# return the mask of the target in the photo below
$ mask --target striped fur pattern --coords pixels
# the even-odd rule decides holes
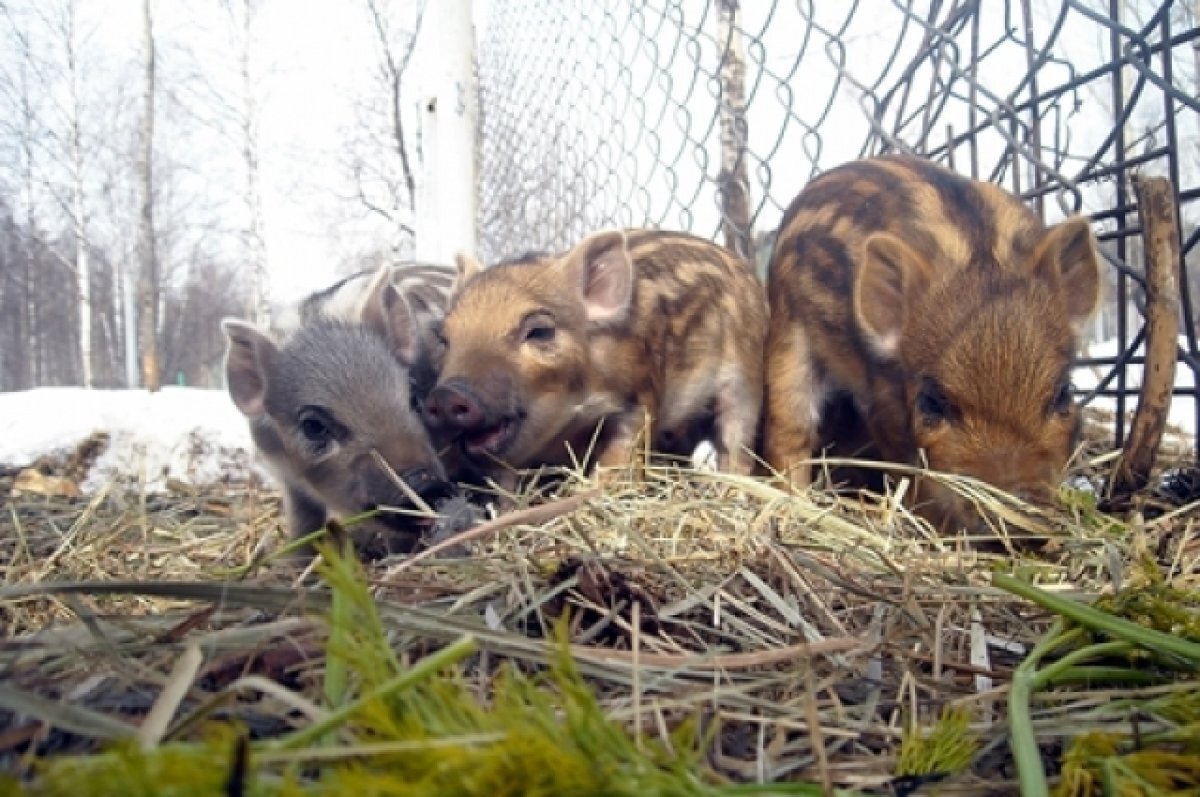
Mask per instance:
[[[369,297],[377,280],[383,278],[389,280],[406,297],[417,316],[419,326],[424,327],[441,318],[457,273],[454,266],[414,262],[384,265],[378,269],[360,271],[341,280],[327,288],[314,293],[285,309],[274,324],[277,333],[286,334],[317,318],[335,318],[351,321],[361,320]]]
[[[689,455],[700,440],[711,439],[717,449],[719,468],[749,473],[762,398],[762,354],[767,324],[764,292],[750,265],[710,241],[673,231],[614,231],[596,232],[562,255],[533,254],[484,269],[471,258],[459,257],[461,286],[453,296],[444,324],[439,384],[426,406],[428,424],[455,438],[460,451],[494,478],[502,478],[507,469],[568,463],[592,449],[600,466],[627,465],[644,430],[657,451]]]
[[[830,445],[842,454],[861,442],[871,456],[975,477],[1029,497],[1044,497],[1068,461],[1077,431],[1077,413],[1071,398],[1069,375],[1078,333],[1099,302],[1100,270],[1093,237],[1085,218],[1071,218],[1047,230],[1019,200],[996,186],[964,178],[926,161],[902,155],[853,162],[816,177],[797,197],[785,213],[768,273],[771,319],[767,347],[764,454],[768,464],[796,484],[808,481],[806,459]],[[925,484],[916,500],[937,523],[971,522],[973,514],[948,492]]]

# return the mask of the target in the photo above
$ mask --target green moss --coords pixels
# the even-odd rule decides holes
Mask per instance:
[[[929,732],[923,732],[913,721],[907,725],[902,740],[896,770],[896,776],[942,774],[953,774],[966,770],[979,748],[979,741],[969,730],[970,716],[966,708],[945,706],[939,720]]]
[[[470,736],[496,739],[476,745],[449,745],[382,756],[336,773],[331,783],[348,793],[474,795],[643,794],[680,795],[709,793],[707,787],[691,774],[698,763],[699,741],[688,725],[674,736],[671,747],[681,753],[671,755],[656,741],[644,742],[641,750],[622,728],[608,721],[591,691],[586,687],[568,656],[561,652],[550,671],[540,676],[526,676],[506,667],[496,682],[493,700],[487,709],[478,705],[472,692],[454,676],[430,681],[390,700],[372,702],[356,715],[349,728],[352,734],[365,741],[380,742],[390,739],[427,740]],[[384,791],[371,790],[394,777],[398,781]]]
[[[1145,711],[1154,713],[1182,727],[1189,727],[1194,729],[1200,741],[1200,683],[1193,688],[1179,692],[1175,691],[1151,701],[1146,701],[1143,705]]]
[[[1038,797],[1050,794],[1032,719],[1031,704],[1034,694],[1056,684],[1080,682],[1101,675],[1104,682],[1144,683],[1148,660],[1156,663],[1154,678],[1169,681],[1193,675],[1200,666],[1200,645],[1186,633],[1192,618],[1193,595],[1168,587],[1153,562],[1145,561],[1135,568],[1124,591],[1089,607],[1001,574],[993,574],[993,584],[1029,599],[1061,616],[1015,670],[1009,696],[1010,741],[1023,794]],[[1064,755],[1061,780],[1054,794],[1064,797],[1092,795],[1200,795],[1200,724],[1194,723],[1199,702],[1194,682],[1180,681],[1178,687],[1154,699],[1112,703],[1102,710],[1132,716],[1134,711],[1175,723],[1155,732],[1141,731],[1127,738],[1111,734],[1091,734],[1078,737]],[[1125,662],[1122,666],[1107,665],[1114,659]]]
[[[1111,794],[1123,797],[1193,797],[1200,792],[1200,748],[1188,746],[1175,749],[1150,748],[1128,751],[1130,741],[1112,733],[1091,733],[1076,737],[1063,756],[1063,768],[1058,785],[1053,792],[1054,797],[1106,797]]]
[[[1058,503],[1070,516],[1074,526],[1095,531],[1107,536],[1123,538],[1128,535],[1129,529],[1123,522],[1100,511],[1098,503],[1099,499],[1096,492],[1069,487],[1064,485],[1058,491]]]
[[[1148,628],[1200,643],[1200,591],[1180,589],[1166,582],[1155,563],[1143,561],[1137,566],[1130,578],[1128,585],[1115,594],[1101,597],[1094,604],[1096,608]]]
[[[167,745],[151,751],[144,751],[132,740],[118,744],[103,753],[90,756],[70,756],[45,760],[38,766],[39,776],[23,793],[40,797],[110,797],[117,794],[126,797],[191,797],[195,795],[225,795],[234,765],[238,734],[231,726],[210,727],[206,740],[196,743]],[[270,794],[281,795],[288,793],[281,788],[259,789],[247,784],[246,795]]]
[[[366,576],[359,561],[353,555],[351,546],[346,541],[343,555],[335,555],[336,550],[331,544],[319,543],[315,546],[322,556],[316,570],[333,592],[332,608],[327,621],[330,631],[326,655],[326,694],[336,704],[348,686],[344,680],[352,674],[357,678],[362,691],[373,690],[400,672],[400,665],[387,640],[386,633],[366,583]],[[332,696],[328,671],[337,672]]]

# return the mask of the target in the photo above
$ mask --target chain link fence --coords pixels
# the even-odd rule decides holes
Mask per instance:
[[[482,256],[494,259],[533,249],[563,249],[596,228],[613,225],[676,228],[713,238],[748,255],[764,269],[783,209],[813,175],[847,160],[888,151],[912,151],[1021,194],[1049,223],[1079,211],[1091,215],[1110,269],[1107,304],[1092,332],[1094,356],[1080,362],[1092,376],[1081,380],[1088,402],[1098,398],[1116,409],[1118,445],[1140,376],[1144,286],[1136,205],[1128,177],[1134,173],[1168,176],[1177,190],[1182,231],[1180,373],[1173,410],[1200,427],[1196,310],[1200,296],[1200,2],[982,0],[868,0],[840,3],[797,0],[489,0],[479,47],[480,132],[479,241]]]

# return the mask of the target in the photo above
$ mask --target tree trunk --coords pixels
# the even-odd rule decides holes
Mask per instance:
[[[1200,95],[1200,38],[1193,38],[1191,45],[1193,58],[1194,96]],[[1200,0],[1193,0],[1192,7],[1192,26],[1200,25]],[[1193,140],[1194,155],[1200,160],[1200,135]]]
[[[89,257],[90,244],[85,203],[84,153],[82,135],[81,80],[78,47],[79,43],[75,4],[67,10],[65,43],[69,78],[71,107],[70,132],[70,156],[72,187],[72,221],[75,250],[76,299],[78,303],[79,347],[82,380],[85,387],[93,387],[92,344],[91,272]]]
[[[38,364],[39,357],[36,297],[34,291],[37,270],[35,246],[37,225],[36,220],[36,179],[35,152],[36,122],[31,95],[27,63],[22,62],[20,68],[20,83],[21,139],[20,144],[25,214],[25,228],[21,250],[21,265],[20,306],[18,316],[18,343],[23,349],[23,356],[19,357],[16,384],[16,389],[29,389],[38,385]]]
[[[750,212],[749,181],[745,154],[748,137],[745,97],[745,60],[742,33],[739,26],[740,0],[717,0],[718,42],[720,50],[720,91],[719,105],[721,168],[717,181],[722,215],[721,226],[725,246],[754,264],[755,258]]]
[[[155,71],[155,50],[151,0],[143,0],[143,45],[144,49],[143,84],[144,116],[138,166],[140,197],[139,251],[140,271],[138,283],[138,326],[143,386],[150,391],[157,391],[160,387],[159,359],[157,337],[158,317],[158,273],[155,246],[155,235],[153,211],[153,154]]]
[[[135,285],[140,268],[123,259],[117,266],[120,284],[120,301],[122,340],[124,349],[125,385],[131,389],[139,386],[139,354],[137,320],[137,298]]]
[[[82,181],[77,181],[74,188],[73,209],[75,231],[79,334],[79,352],[83,385],[88,388],[94,387],[94,376],[92,362],[92,320],[89,245],[86,229],[86,220],[82,196]]]
[[[251,59],[252,53],[252,38],[253,0],[242,0],[239,4],[242,13],[239,67],[243,93],[242,128],[243,157],[246,170],[245,201],[249,218],[245,242],[252,278],[251,303],[251,316],[260,327],[270,326],[270,280],[260,179],[260,156],[258,144],[258,112],[255,97]]]
[[[38,331],[37,300],[34,287],[37,283],[36,273],[37,269],[36,258],[34,250],[35,240],[32,232],[36,227],[28,226],[28,222],[32,222],[32,212],[27,220],[26,240],[22,254],[22,285],[20,322],[20,333],[25,355],[21,360],[19,386],[24,389],[36,387],[40,384],[39,364],[41,357]]]

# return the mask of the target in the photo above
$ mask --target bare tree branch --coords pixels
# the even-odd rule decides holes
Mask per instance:
[[[392,144],[399,159],[408,197],[409,210],[415,210],[415,183],[410,162],[401,110],[402,81],[413,54],[423,20],[425,8],[424,2],[419,4],[414,28],[400,54],[396,54],[389,34],[385,12],[378,0],[365,0],[377,36],[382,62],[381,67],[384,71],[389,91]]]

